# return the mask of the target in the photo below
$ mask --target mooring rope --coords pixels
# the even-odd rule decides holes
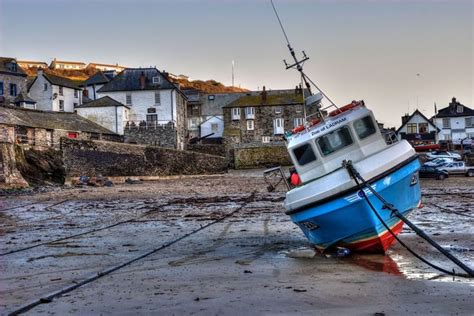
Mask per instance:
[[[377,192],[372,188],[353,166],[351,161],[344,160],[342,164],[347,170],[349,174],[354,180],[361,193],[372,211],[391,235],[405,248],[413,255],[420,260],[431,267],[446,274],[454,276],[470,278],[474,277],[474,271],[458,259],[428,236],[420,229],[399,212],[399,210],[389,203]],[[366,193],[363,189],[364,187],[368,188],[383,204],[386,209],[390,210],[393,214],[399,218],[411,228],[415,231],[416,234],[427,241],[435,248],[443,254],[454,263],[468,273],[466,274],[459,274],[454,271],[449,271],[432,263],[418,254],[401,240],[390,228],[383,219],[370,201]]]

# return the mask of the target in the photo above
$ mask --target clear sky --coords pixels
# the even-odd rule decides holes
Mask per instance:
[[[236,84],[254,90],[263,86],[272,89],[295,87],[299,79],[297,72],[284,71],[282,58],[290,59],[284,40],[268,0],[8,0],[0,0],[0,56],[16,57],[20,59],[49,61],[53,58],[89,62],[118,63],[127,66],[152,66],[178,74],[182,73],[196,79],[214,79],[231,85],[231,61],[235,60]],[[305,50],[310,58],[305,71],[340,105],[355,99],[364,99],[379,120],[391,126],[400,126],[400,116],[418,106],[428,117],[433,115],[435,101],[439,108],[445,107],[453,96],[466,105],[474,108],[474,0],[274,0],[295,50]]]

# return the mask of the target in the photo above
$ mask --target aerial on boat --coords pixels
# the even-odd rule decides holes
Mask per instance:
[[[286,69],[294,68],[299,71],[304,89],[305,104],[304,108],[305,120],[303,124],[285,133],[286,145],[298,179],[296,183],[291,184],[286,182],[288,189],[284,203],[287,213],[295,224],[299,226],[310,242],[322,251],[332,247],[344,247],[354,251],[373,252],[384,252],[395,242],[395,236],[401,232],[404,222],[386,206],[391,204],[404,216],[421,205],[421,193],[418,178],[420,163],[413,147],[405,140],[399,140],[382,133],[372,112],[363,101],[353,101],[343,106],[338,106],[304,73],[303,64],[309,59],[304,52],[301,60],[297,59],[274,6],[275,12],[287,42],[294,63],[289,64],[285,61]],[[357,173],[358,177],[365,180],[366,186],[363,188],[353,173]],[[274,168],[265,173],[267,175],[278,170]],[[283,179],[283,172],[279,169]]]

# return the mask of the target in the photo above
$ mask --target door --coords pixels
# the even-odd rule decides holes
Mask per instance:
[[[274,133],[275,135],[284,134],[284,119],[282,118],[277,118],[275,119],[274,120]]]

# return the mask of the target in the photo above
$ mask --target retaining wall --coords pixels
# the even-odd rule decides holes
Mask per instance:
[[[285,166],[287,165],[291,165],[291,161],[289,155],[285,146],[273,146],[271,145],[265,146],[261,146],[249,147],[234,147],[233,151],[234,163],[234,167],[237,169],[253,168],[264,167],[269,167],[279,165]]]

